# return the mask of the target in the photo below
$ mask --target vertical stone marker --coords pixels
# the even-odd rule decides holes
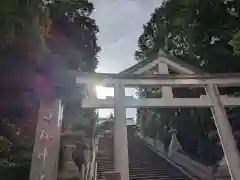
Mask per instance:
[[[31,169],[30,176],[30,180],[57,180],[58,163],[60,143],[60,138],[62,119],[62,115],[63,109],[62,104],[60,100],[57,100],[52,103],[47,103],[41,102],[39,111],[38,116],[38,121],[36,131],[34,147],[32,157]]]

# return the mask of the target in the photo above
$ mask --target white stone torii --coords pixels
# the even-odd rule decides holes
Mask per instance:
[[[76,83],[79,84],[99,84],[114,87],[114,99],[98,99],[95,97],[91,96],[82,101],[82,106],[88,108],[114,108],[115,112],[114,131],[114,154],[115,170],[121,174],[121,180],[129,180],[129,175],[127,131],[125,118],[126,118],[126,108],[139,107],[144,107],[148,108],[153,107],[168,107],[177,108],[196,107],[210,107],[212,111],[214,119],[222,145],[231,177],[234,180],[240,180],[240,160],[239,155],[231,128],[224,107],[240,106],[240,98],[224,96],[220,96],[217,87],[233,87],[240,86],[240,74],[218,74],[208,75],[210,74],[195,75],[194,71],[175,62],[170,60],[163,56],[160,56],[159,58],[139,68],[130,74],[102,74],[98,73],[92,74],[86,74],[82,73],[77,76]],[[138,87],[136,86],[162,87],[162,98],[140,99],[130,99],[125,97],[125,87]],[[204,87],[206,91],[207,96],[203,96],[199,98],[174,98],[171,87],[182,87]],[[144,72],[154,67],[154,66],[158,66],[158,75],[140,75]],[[178,71],[187,75],[182,75],[172,76],[168,75],[168,66],[177,71]]]

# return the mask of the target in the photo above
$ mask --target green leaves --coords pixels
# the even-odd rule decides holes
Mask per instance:
[[[0,136],[0,153],[7,152],[8,152],[12,144],[6,137],[2,136]]]
[[[97,39],[96,34],[99,30],[94,19],[90,15],[93,9],[93,4],[88,1],[82,0],[55,0],[54,3],[48,5],[50,17],[51,17],[52,23],[50,36],[47,38],[49,47],[53,53],[58,54],[64,58],[67,65],[66,69],[71,70],[78,70],[86,72],[94,72],[98,63],[97,58],[97,53],[101,50],[97,43]],[[94,136],[96,120],[97,120],[97,116],[94,109],[81,109],[81,100],[86,92],[85,86],[81,86],[81,89],[78,88],[80,87],[72,88],[71,97],[67,96],[65,99],[64,114],[64,119],[62,123],[71,125],[73,131],[83,131],[90,139]],[[60,39],[59,34],[61,37]]]
[[[51,51],[59,57],[54,65],[53,69],[57,69],[60,64],[59,59],[65,59],[62,61],[67,62],[61,69],[62,78],[61,82],[68,78],[68,74],[69,70],[77,70],[81,69],[90,72],[94,72],[97,64],[97,53],[101,50],[97,43],[96,33],[99,31],[94,19],[90,17],[94,5],[85,0],[54,0],[47,2],[44,0],[2,0],[0,4],[0,49],[1,61],[6,62],[12,58],[14,63],[9,63],[9,69],[19,63],[13,64],[24,59],[23,66],[19,67],[24,69],[24,65],[28,63],[28,60],[35,60],[35,58],[40,61],[33,65],[32,61],[29,68],[31,72],[35,70],[36,66],[43,62],[42,59],[47,60],[46,56],[40,56],[46,54],[46,50],[52,49],[58,45],[62,45],[64,49],[68,49],[65,55]],[[27,113],[20,108],[8,110],[18,118],[13,120],[8,116],[5,120],[1,119],[0,124],[0,180],[14,180],[19,179],[24,180],[28,179],[32,153],[33,141],[35,130],[29,131],[34,128],[35,120],[32,109],[27,109]],[[89,137],[93,136],[95,130],[96,118],[95,110],[86,111],[81,108],[81,99],[85,90],[84,87],[80,88],[72,85],[70,79],[68,82],[67,91],[62,92],[60,88],[59,93],[66,95],[64,101],[67,107],[64,111],[65,119],[71,118],[78,122],[75,128],[84,130]],[[53,32],[55,25],[59,25],[57,30],[62,30],[64,36],[69,40],[69,44],[55,42],[52,46],[48,43],[51,38]],[[14,99],[23,93],[25,89],[30,89],[22,85],[20,90],[13,90],[9,99]],[[32,121],[24,121],[26,117],[31,116]],[[14,55],[14,59],[9,54],[5,55],[6,50]],[[49,68],[49,61],[45,65]],[[37,108],[37,102],[34,102]],[[22,80],[24,85],[25,79]]]
[[[201,67],[206,71],[211,73],[240,72],[240,63],[239,59],[240,51],[240,21],[239,16],[240,8],[238,0],[229,1],[209,0],[170,0],[164,2],[160,7],[155,10],[150,19],[143,27],[143,31],[138,40],[138,47],[134,54],[137,61],[143,61],[157,54],[160,49],[167,53],[173,54],[191,64]],[[187,149],[189,154],[192,153],[201,158],[207,158],[204,153],[207,148],[208,144],[214,143],[212,146],[218,146],[215,142],[211,142],[212,140],[206,135],[216,129],[210,114],[207,110],[197,110],[181,109],[173,110],[171,114],[167,114],[165,109],[152,109],[153,119],[159,121],[164,125],[172,126],[178,129],[178,135],[183,146],[183,148]],[[139,93],[140,97],[158,97],[159,93],[153,89],[149,91],[140,88]],[[175,88],[174,93],[183,96],[190,96],[189,91],[182,91]],[[150,129],[158,128],[161,132],[161,128],[153,125]],[[200,151],[196,144],[201,144],[202,149]],[[213,155],[216,150],[212,150]]]
[[[40,8],[42,5],[41,1],[39,0],[34,1],[30,0],[26,1],[18,0],[4,0],[0,2],[0,44],[3,48],[13,43],[15,39],[19,34],[19,32],[22,28],[27,26],[29,28],[34,27],[34,22],[32,22],[33,18],[39,13],[41,13]]]
[[[138,48],[135,54],[135,58],[139,61],[150,57],[155,54],[160,48],[166,52],[170,52],[183,58],[188,58],[190,63],[201,66],[201,67],[210,72],[233,72],[240,71],[240,63],[237,56],[239,53],[239,33],[235,30],[240,28],[240,19],[236,17],[236,13],[234,14],[229,11],[233,8],[235,13],[240,11],[238,1],[234,0],[230,2],[225,3],[222,1],[216,0],[210,1],[204,0],[200,1],[196,0],[186,0],[182,1],[174,0],[169,1],[165,1],[163,5],[156,9],[148,23],[144,27],[144,31],[138,41]]]
[[[240,30],[238,31],[234,34],[232,39],[229,43],[234,49],[234,53],[235,51],[236,55],[240,55]]]

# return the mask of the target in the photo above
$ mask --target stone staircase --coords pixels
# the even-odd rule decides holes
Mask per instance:
[[[158,155],[149,147],[142,141],[140,137],[134,135],[134,128],[130,127],[128,130],[129,164],[129,172],[130,180],[188,180],[192,179],[185,175],[178,169],[174,166],[169,163],[163,158]],[[99,153],[97,159],[98,164],[97,171],[98,174],[97,179],[102,179],[103,172],[114,171],[113,152],[113,140],[112,133],[101,133],[101,136],[99,140]]]
[[[190,180],[190,178],[185,175],[178,169],[176,167],[169,163],[163,158],[158,155],[143,142],[140,137],[134,135],[133,131],[130,129],[128,129],[128,139],[129,161],[129,170],[130,180]]]
[[[129,149],[129,168],[130,180],[189,180],[190,178],[186,176],[179,170],[175,167],[169,163],[163,158],[158,155],[143,142],[142,141],[139,137],[129,136],[128,135]]]
[[[114,171],[113,153],[113,139],[112,132],[106,132],[103,131],[99,132],[99,136],[100,135],[98,144],[99,144],[98,148],[97,163],[97,179],[102,179],[103,177],[103,172],[107,172]]]

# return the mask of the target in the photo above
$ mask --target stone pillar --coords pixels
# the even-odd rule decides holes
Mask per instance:
[[[69,129],[68,129],[62,134],[62,138],[63,156],[63,167],[61,172],[60,173],[60,179],[64,179],[65,180],[69,179],[78,178],[80,177],[80,173],[78,168],[74,162],[72,156],[73,158],[73,149],[76,148],[76,145],[74,145],[74,133]]]
[[[144,118],[142,117],[145,117],[143,113],[145,112],[143,110],[140,114],[139,119],[140,123],[139,121],[140,125],[140,135],[143,139],[144,137]]]
[[[49,180],[56,180],[57,178],[58,164],[58,160],[60,144],[60,136],[61,130],[62,112],[63,108],[59,99],[51,103],[41,101],[39,110],[38,121],[35,138],[35,142],[32,157],[31,169],[30,174],[30,180],[42,180],[40,179]]]
[[[46,174],[46,179],[48,179],[52,180],[57,179],[58,171],[59,154],[60,146],[60,138],[62,123],[63,106],[59,100],[54,103],[55,104],[53,110],[53,116],[52,118],[54,119],[51,123],[49,127],[49,137],[50,141],[48,141],[48,157],[46,163],[47,168],[49,169],[48,174]]]
[[[172,87],[170,86],[162,86],[162,98],[173,98],[173,96]],[[168,65],[162,62],[161,61],[158,65],[158,74],[169,74],[168,67]]]
[[[95,87],[96,89],[95,84],[87,84],[87,93],[88,91],[87,97],[90,99],[96,99],[97,97],[96,96],[96,92]]]
[[[128,142],[127,137],[126,116],[126,110],[124,105],[125,95],[125,89],[123,84],[116,84],[114,87],[115,108],[115,110],[114,117],[115,115],[114,124],[114,156],[115,170],[121,174],[121,180],[129,180],[129,173],[128,152]]]
[[[206,91],[211,100],[213,105],[211,109],[214,119],[215,125],[216,125],[225,156],[229,170],[232,180],[239,180],[240,178],[240,170],[239,172],[240,166],[240,158],[239,154],[232,130],[230,123],[229,123],[227,115],[223,105],[222,104],[217,86],[213,84],[209,84],[206,88]]]

